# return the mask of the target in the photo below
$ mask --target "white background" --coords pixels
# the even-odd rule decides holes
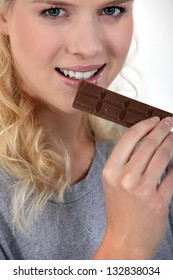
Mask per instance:
[[[137,88],[137,96],[133,88],[127,89],[124,83],[117,89],[115,81],[113,83],[110,88],[114,90],[118,90],[121,93],[157,107],[168,111],[173,112],[173,0],[136,0],[134,4],[135,35],[137,35],[138,49],[135,59],[133,63],[139,74],[137,78],[135,72],[131,74],[127,66],[126,70],[130,76],[128,77]]]

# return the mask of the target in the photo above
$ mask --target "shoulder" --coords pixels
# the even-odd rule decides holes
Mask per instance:
[[[13,179],[11,175],[9,175],[1,166],[0,169],[0,192],[1,194],[3,190],[4,191],[6,188],[10,189],[10,185],[11,186],[15,184],[15,180]]]
[[[4,169],[0,167],[0,185],[7,181],[9,176],[5,171]]]
[[[7,211],[7,209],[9,210],[11,204],[11,200],[13,196],[14,191],[15,181],[3,168],[0,168],[0,212],[1,214]]]

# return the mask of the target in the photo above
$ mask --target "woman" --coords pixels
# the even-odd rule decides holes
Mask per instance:
[[[121,1],[95,0],[91,1],[77,0],[48,1],[40,0],[1,0],[0,9],[1,32],[0,61],[0,110],[1,132],[0,163],[1,167],[0,210],[1,227],[0,232],[0,259],[132,259],[173,258],[172,229],[172,213],[169,209],[173,192],[173,173],[171,168],[162,181],[160,180],[173,155],[173,136],[170,131],[173,124],[173,118],[167,118],[161,121],[157,116],[139,123],[126,131],[115,146],[115,138],[119,129],[114,125],[82,113],[71,107],[81,79],[106,88],[122,69],[130,47],[133,31],[133,1]],[[168,214],[170,219],[167,224]]]

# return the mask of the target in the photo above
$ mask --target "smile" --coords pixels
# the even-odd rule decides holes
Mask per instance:
[[[60,72],[66,76],[67,77],[68,75],[71,79],[72,78],[80,80],[92,78],[90,77],[94,76],[94,74],[98,72],[99,69],[93,70],[94,71],[82,72],[75,72],[71,70],[70,71],[62,69],[60,69]]]
[[[55,68],[56,71],[60,78],[62,77],[62,81],[71,86],[76,87],[78,86],[80,81],[83,80],[85,80],[95,84],[98,82],[102,75],[103,71],[105,67],[105,63],[103,66],[103,63],[100,67],[100,65],[86,66],[76,67],[67,69],[63,68]]]

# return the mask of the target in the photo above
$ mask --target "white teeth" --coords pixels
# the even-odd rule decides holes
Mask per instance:
[[[69,71],[65,70],[64,71],[65,76],[68,76],[68,72]]]
[[[69,76],[70,78],[79,79],[77,80],[87,79],[91,78],[98,70],[98,69],[92,71],[84,72],[75,72],[71,70],[69,71],[64,69],[60,69],[60,70],[65,76]]]
[[[83,79],[83,73],[81,72],[75,72],[75,76],[74,74],[75,79]]]
[[[68,75],[69,75],[70,78],[74,78],[75,77],[75,73],[73,71],[69,71]]]
[[[91,72],[92,73],[86,72],[84,74],[84,79],[88,79],[94,74]]]

